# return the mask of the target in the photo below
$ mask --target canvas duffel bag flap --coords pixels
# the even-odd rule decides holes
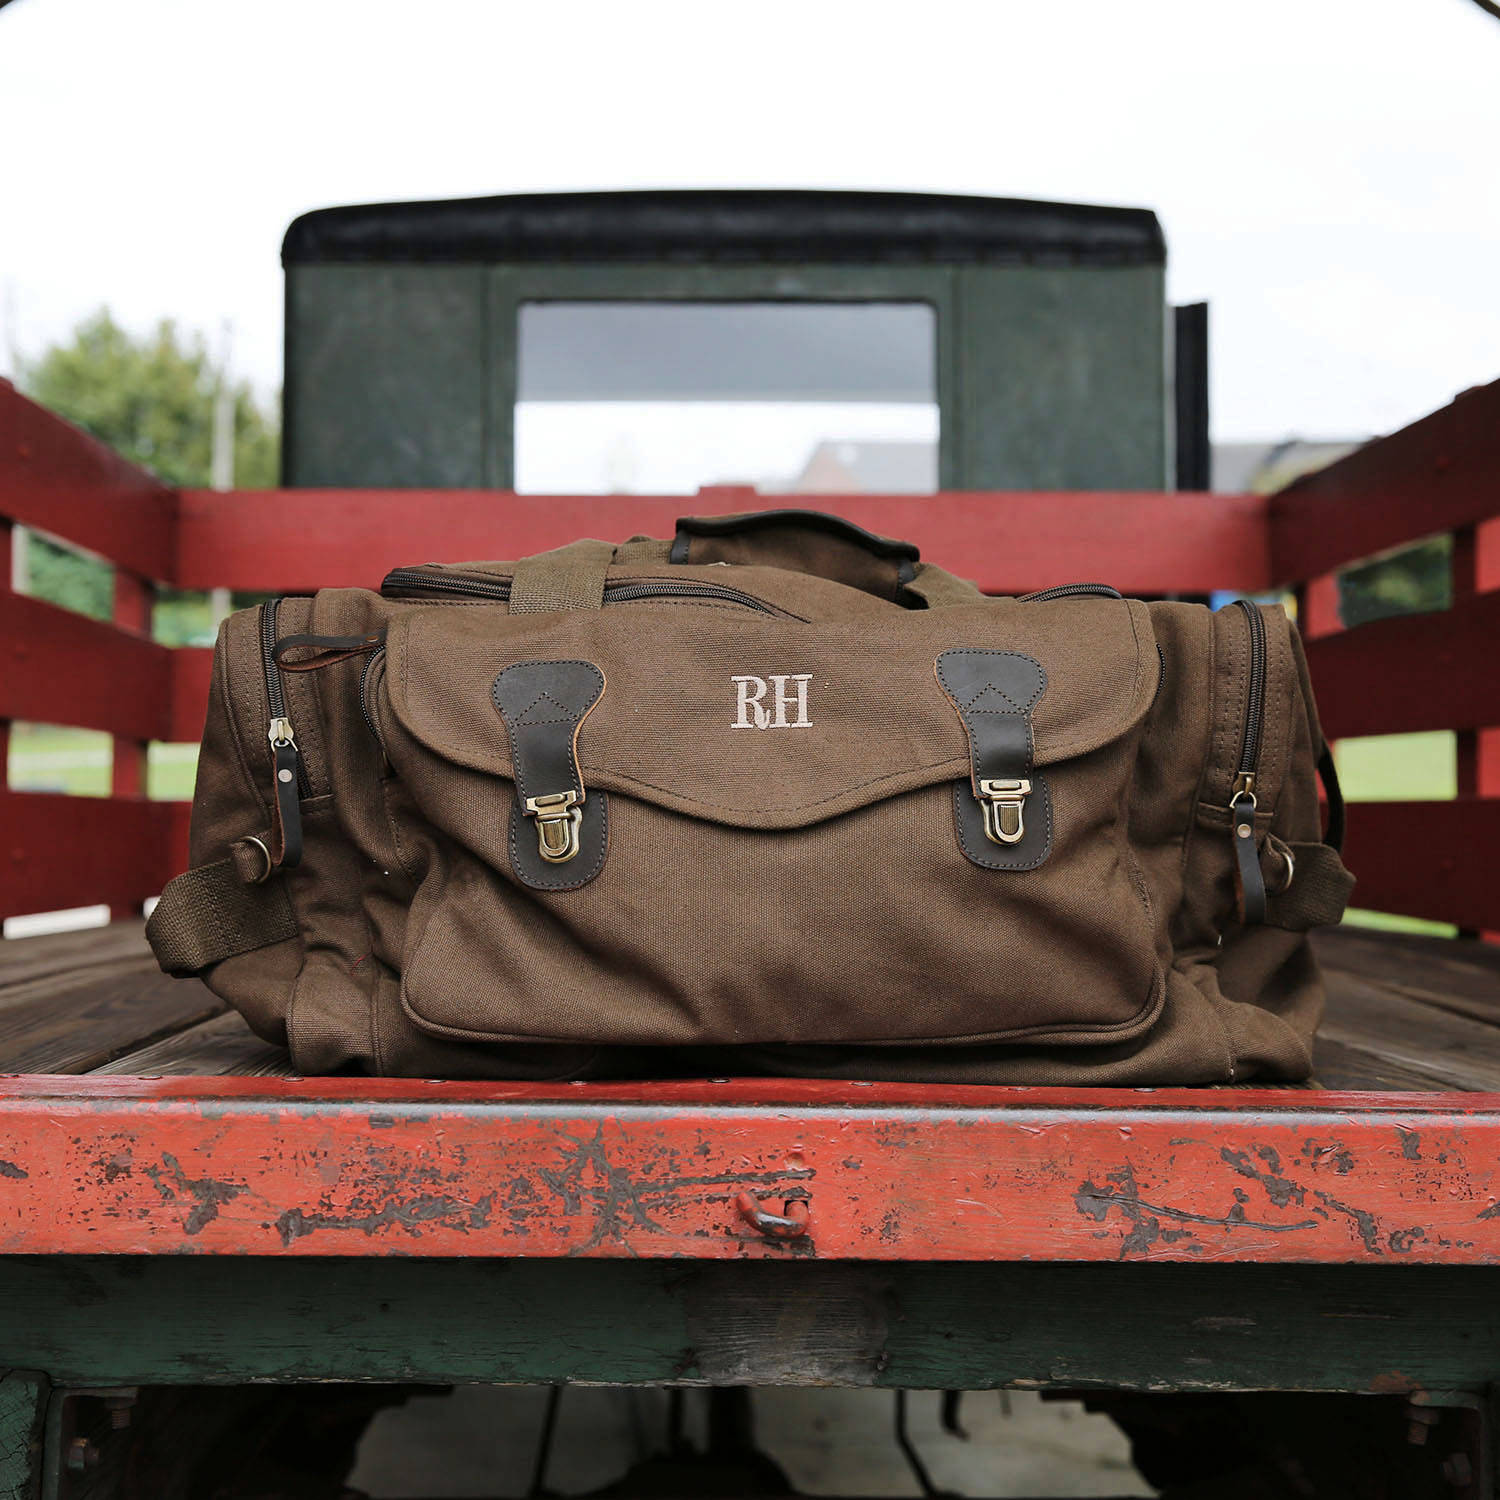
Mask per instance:
[[[382,744],[411,801],[400,838],[416,889],[403,968],[403,1002],[415,1023],[450,1036],[643,1044],[793,1041],[1096,1040],[1148,1024],[1162,989],[1150,905],[1129,844],[1127,821],[1135,732],[1155,692],[1159,664],[1143,604],[1091,600],[1088,646],[1076,649],[1076,611],[1017,603],[910,615],[898,637],[739,606],[708,607],[646,597],[622,607],[514,617],[493,608],[418,611],[392,623],[374,698]],[[986,742],[1010,739],[1015,762],[1015,842],[986,837]],[[549,826],[573,819],[576,853],[548,860]]]
[[[202,975],[267,1037],[290,1044],[298,1067],[500,1077],[667,1070],[719,1048],[714,1068],[1139,1083],[1306,1073],[1322,991],[1304,931],[1341,913],[1351,880],[1320,834],[1314,763],[1325,750],[1294,630],[1278,608],[1144,604],[1094,584],[999,600],[836,518],[779,513],[683,522],[672,542],[583,543],[519,562],[397,568],[379,594],[345,588],[240,612],[222,629],[193,816],[193,870],[170,884],[149,928],[164,969]]]

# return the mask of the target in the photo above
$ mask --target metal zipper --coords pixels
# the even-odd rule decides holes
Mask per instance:
[[[283,752],[289,751],[300,794],[303,798],[311,795],[311,786],[296,743],[294,728],[287,714],[282,673],[275,660],[274,651],[277,640],[276,619],[280,598],[267,599],[262,607],[261,624],[261,645],[269,711],[267,736],[279,767],[288,758]]]
[[[370,678],[376,661],[384,656],[386,648],[382,643],[367,658],[361,671],[359,690],[359,698],[361,713],[369,731],[378,744],[383,744],[369,705],[368,692]]]
[[[1267,640],[1264,619],[1257,605],[1248,599],[1237,599],[1232,602],[1244,611],[1248,624],[1250,643],[1250,677],[1242,743],[1235,785],[1235,796],[1247,794],[1253,795],[1262,738],[1267,670]]]
[[[388,574],[380,587],[384,597],[409,597],[435,593],[461,595],[493,601],[508,601],[511,591],[511,580],[506,578],[477,578],[469,575],[429,572],[419,568],[397,568]],[[619,603],[658,597],[698,598],[723,600],[767,614],[776,613],[771,607],[753,596],[727,586],[699,582],[641,579],[605,583],[604,603]]]
[[[1246,615],[1250,647],[1249,680],[1241,750],[1230,802],[1230,827],[1239,878],[1242,920],[1248,925],[1263,922],[1266,914],[1266,891],[1260,865],[1254,822],[1257,808],[1256,783],[1263,730],[1267,673],[1267,639],[1264,619],[1258,606],[1252,600],[1238,599],[1233,601]]]
[[[1057,586],[1020,596],[1020,602],[1048,602],[1053,600],[1074,597],[1105,597],[1115,599],[1124,599],[1123,594],[1111,586],[1098,583],[1083,582]]]

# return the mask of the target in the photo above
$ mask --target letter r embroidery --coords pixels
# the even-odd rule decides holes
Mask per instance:
[[[737,717],[730,727],[764,729],[769,726],[770,716],[762,701],[767,690],[767,683],[757,676],[741,675],[731,678],[737,689]]]

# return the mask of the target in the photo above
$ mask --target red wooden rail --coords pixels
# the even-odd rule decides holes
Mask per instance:
[[[817,1257],[874,1260],[1205,1260],[1477,1264],[1500,1262],[1500,1095],[1408,1096],[1275,1090],[1055,1090],[746,1080],[700,1083],[532,1085],[346,1080],[55,1078],[8,1078],[0,1095],[0,1253],[174,1253],[449,1256]],[[770,1235],[750,1222],[738,1202],[745,1193],[768,1214],[805,1206],[805,1234]]]
[[[1459,804],[1384,803],[1352,809],[1349,851],[1362,905],[1486,928],[1500,928],[1500,730],[1500,675],[1492,666],[1500,608],[1500,383],[1465,394],[1448,407],[1272,497],[1138,494],[977,494],[811,497],[876,531],[912,538],[927,555],[999,593],[1094,576],[1141,594],[1299,587],[1314,676],[1329,732],[1336,737],[1449,727],[1459,735]],[[141,800],[146,742],[197,739],[206,694],[208,652],[158,647],[145,630],[153,585],[295,592],[335,584],[375,584],[389,567],[415,561],[524,555],[584,535],[669,534],[680,511],[723,512],[754,508],[754,492],[726,488],[684,498],[524,497],[486,492],[312,491],[229,494],[172,491],[0,383],[0,749],[11,719],[102,728],[116,740],[112,798],[94,799],[0,790],[0,916],[105,900],[121,911],[136,908],[185,863],[186,807]],[[1455,534],[1455,608],[1437,615],[1386,621],[1341,634],[1329,609],[1329,570],[1441,530]],[[36,527],[116,563],[114,623],[94,622],[9,591],[11,523]]]

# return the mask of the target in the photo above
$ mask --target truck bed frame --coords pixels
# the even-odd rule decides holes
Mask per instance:
[[[56,1470],[62,1394],[247,1381],[757,1383],[1124,1390],[1381,1392],[1436,1409],[1483,1414],[1500,1373],[1500,1314],[1486,1268],[1500,1260],[1500,951],[1481,935],[1500,926],[1500,591],[1500,384],[1494,384],[1276,496],[970,494],[835,499],[834,508],[1008,593],[1096,575],[1140,594],[1295,588],[1326,728],[1336,738],[1448,728],[1457,734],[1457,799],[1353,804],[1347,850],[1360,906],[1456,924],[1458,939],[1344,928],[1317,939],[1331,989],[1312,1087],[1148,1090],[966,1088],[752,1079],[557,1085],[292,1078],[285,1054],[253,1037],[203,986],[160,976],[141,939],[140,908],[185,861],[186,806],[143,799],[145,744],[197,739],[209,653],[155,645],[146,632],[153,586],[291,591],[377,579],[388,566],[429,557],[521,555],[586,534],[662,533],[678,512],[752,509],[750,492],[704,491],[695,501],[372,492],[229,494],[171,490],[0,385],[0,554],[15,522],[93,550],[116,563],[115,620],[95,621],[0,586],[0,740],[11,719],[103,729],[114,737],[113,796],[85,799],[0,788],[0,914],[109,903],[111,926],[0,946],[0,1205],[0,1451],[0,1496],[70,1492]],[[1334,570],[1440,531],[1454,534],[1452,608],[1340,629]]]

